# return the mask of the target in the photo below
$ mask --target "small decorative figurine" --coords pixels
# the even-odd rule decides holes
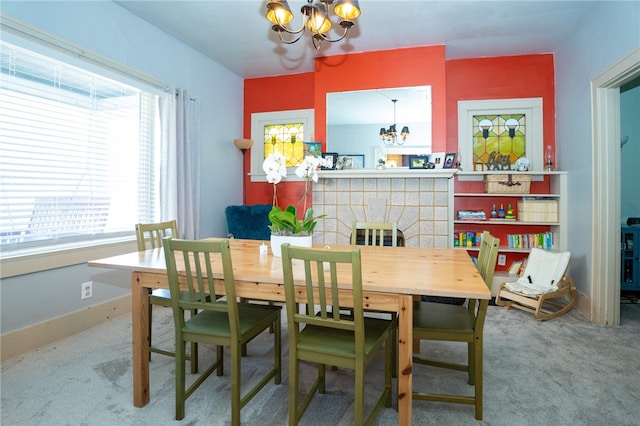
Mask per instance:
[[[516,170],[522,172],[527,171],[529,170],[530,162],[526,157],[522,157],[517,160],[515,164],[516,168]]]
[[[498,218],[503,219],[505,218],[505,212],[504,207],[501,203],[501,206],[499,210],[498,211]]]
[[[515,216],[513,212],[513,207],[509,204],[506,212],[505,219],[510,220],[515,220],[516,217]]]

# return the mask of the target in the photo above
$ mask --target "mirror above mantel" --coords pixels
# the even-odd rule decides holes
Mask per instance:
[[[364,155],[364,168],[374,168],[380,155],[386,155],[394,159],[393,164],[402,167],[402,158],[411,155],[425,155],[431,153],[432,139],[432,115],[431,86],[415,86],[344,92],[327,93],[327,132],[326,151],[347,155]],[[397,140],[403,144],[385,144],[380,135],[381,129],[388,129],[395,123],[397,130]],[[409,127],[409,134],[403,142],[400,133],[404,126]]]

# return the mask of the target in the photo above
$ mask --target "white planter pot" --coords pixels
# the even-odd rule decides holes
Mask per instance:
[[[273,255],[277,257],[281,257],[281,245],[284,243],[289,243],[293,246],[304,247],[312,247],[313,238],[311,235],[305,236],[279,236],[271,235],[270,241],[271,243],[271,248]]]

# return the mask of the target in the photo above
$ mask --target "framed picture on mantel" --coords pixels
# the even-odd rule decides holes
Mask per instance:
[[[336,165],[336,169],[340,170],[343,169],[360,169],[364,168],[364,154],[348,154],[346,155],[340,154],[337,161]]]
[[[430,162],[434,164],[436,169],[442,169],[444,164],[444,160],[445,154],[444,152],[435,152],[430,155],[429,160]]]
[[[338,153],[330,152],[323,152],[322,154],[322,158],[327,159],[329,159],[331,165],[327,167],[323,166],[320,168],[323,170],[335,170],[338,158]]]

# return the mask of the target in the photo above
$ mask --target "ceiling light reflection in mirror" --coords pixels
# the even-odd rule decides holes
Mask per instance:
[[[432,107],[430,86],[416,86],[385,89],[327,93],[327,136],[326,151],[342,154],[365,154],[365,168],[373,168],[377,153],[381,149],[390,154],[431,154],[432,136]],[[412,130],[404,145],[388,147],[380,138],[380,128],[387,128],[394,123],[398,129],[407,126]],[[396,124],[394,122],[393,99],[397,99],[396,108]]]

